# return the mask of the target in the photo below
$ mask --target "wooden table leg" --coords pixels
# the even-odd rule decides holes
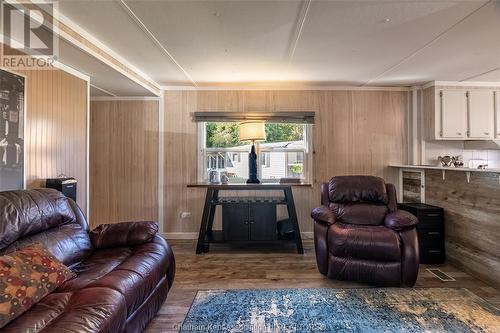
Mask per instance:
[[[211,205],[208,221],[207,230],[207,234],[211,234],[213,226],[215,213],[216,209],[216,206],[213,202],[217,201],[218,199],[219,190],[215,189],[213,191],[211,203],[212,203]]]
[[[300,254],[304,254],[302,243],[299,224],[295,208],[294,200],[293,196],[292,189],[291,187],[288,187],[284,189],[285,199],[286,200],[289,217],[294,227],[295,240],[297,248],[297,252]]]
[[[212,207],[212,202],[214,191],[212,188],[207,188],[206,199],[205,197],[205,202],[200,228],[196,251],[196,255],[204,252],[205,238],[207,231],[208,221],[211,213]]]

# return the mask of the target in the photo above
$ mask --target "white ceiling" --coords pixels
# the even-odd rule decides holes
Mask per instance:
[[[131,80],[126,76],[106,65],[94,57],[82,51],[66,41],[61,39],[59,42],[59,60],[66,65],[77,69],[84,74],[90,77],[91,89],[91,96],[154,96],[151,92],[140,85]]]
[[[412,85],[435,80],[500,81],[500,0],[469,0],[446,1],[404,0],[328,1],[314,0],[262,1],[258,0],[174,1],[147,0],[139,1],[98,1],[64,0],[59,2],[60,12],[161,85],[214,85],[256,83],[295,83],[317,85]],[[99,68],[86,67],[86,72],[92,72],[95,85],[119,95],[135,93],[111,76],[101,77]],[[79,61],[74,54],[70,65],[79,68]]]

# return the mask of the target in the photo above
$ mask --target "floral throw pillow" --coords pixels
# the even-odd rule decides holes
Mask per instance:
[[[8,323],[26,311],[44,297],[49,294],[66,281],[76,276],[75,274],[59,261],[45,248],[40,244],[33,244],[19,250],[0,257],[0,329]]]

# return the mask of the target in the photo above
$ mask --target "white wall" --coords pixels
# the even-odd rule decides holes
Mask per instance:
[[[468,167],[471,160],[477,160],[482,159],[487,161],[488,167],[497,169],[500,168],[500,151],[498,150],[485,149],[481,150],[464,149],[464,141],[425,141],[425,157],[424,164],[434,165],[438,165],[438,156],[443,156],[447,155],[451,156],[462,155],[464,163],[464,166]]]

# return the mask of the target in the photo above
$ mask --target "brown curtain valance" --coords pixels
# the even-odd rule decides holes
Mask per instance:
[[[262,121],[276,123],[291,123],[314,124],[315,112],[195,112],[192,114],[194,122],[239,122],[255,120],[256,121]]]

